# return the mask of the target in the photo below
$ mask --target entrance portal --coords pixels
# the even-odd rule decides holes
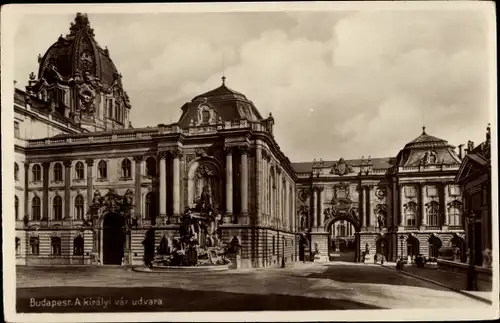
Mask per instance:
[[[359,236],[356,228],[349,218],[345,217],[339,217],[332,220],[328,225],[328,245],[329,261],[343,261],[354,262],[358,261],[358,253],[357,249]]]
[[[124,254],[125,235],[124,228],[125,223],[123,217],[115,213],[110,213],[105,216],[103,224],[103,265],[121,265]]]

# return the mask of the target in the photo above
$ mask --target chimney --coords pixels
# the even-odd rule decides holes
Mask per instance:
[[[458,145],[459,150],[459,154],[458,155],[460,159],[463,159],[464,155],[463,157],[463,150],[464,144],[459,144],[461,145]]]

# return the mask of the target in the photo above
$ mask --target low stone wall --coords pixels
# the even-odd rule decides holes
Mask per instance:
[[[451,261],[442,259],[438,259],[437,262],[438,270],[452,272],[466,279],[469,268],[469,264],[455,261]],[[487,268],[475,266],[474,268],[476,273],[477,283],[478,290],[483,291],[492,291],[492,268]]]

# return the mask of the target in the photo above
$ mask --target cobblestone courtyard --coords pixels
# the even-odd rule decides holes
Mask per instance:
[[[17,267],[17,312],[103,312],[126,311],[174,311],[273,310],[321,310],[354,309],[455,308],[480,308],[488,305],[440,287],[380,266],[350,263],[317,264],[313,263],[297,263],[294,267],[193,274],[179,273],[143,273],[120,267]]]

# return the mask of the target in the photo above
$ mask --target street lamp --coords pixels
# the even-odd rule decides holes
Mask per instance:
[[[468,221],[469,227],[469,266],[467,276],[467,290],[472,291],[478,290],[477,289],[475,275],[475,225],[477,216],[474,211],[470,211],[466,216]]]

